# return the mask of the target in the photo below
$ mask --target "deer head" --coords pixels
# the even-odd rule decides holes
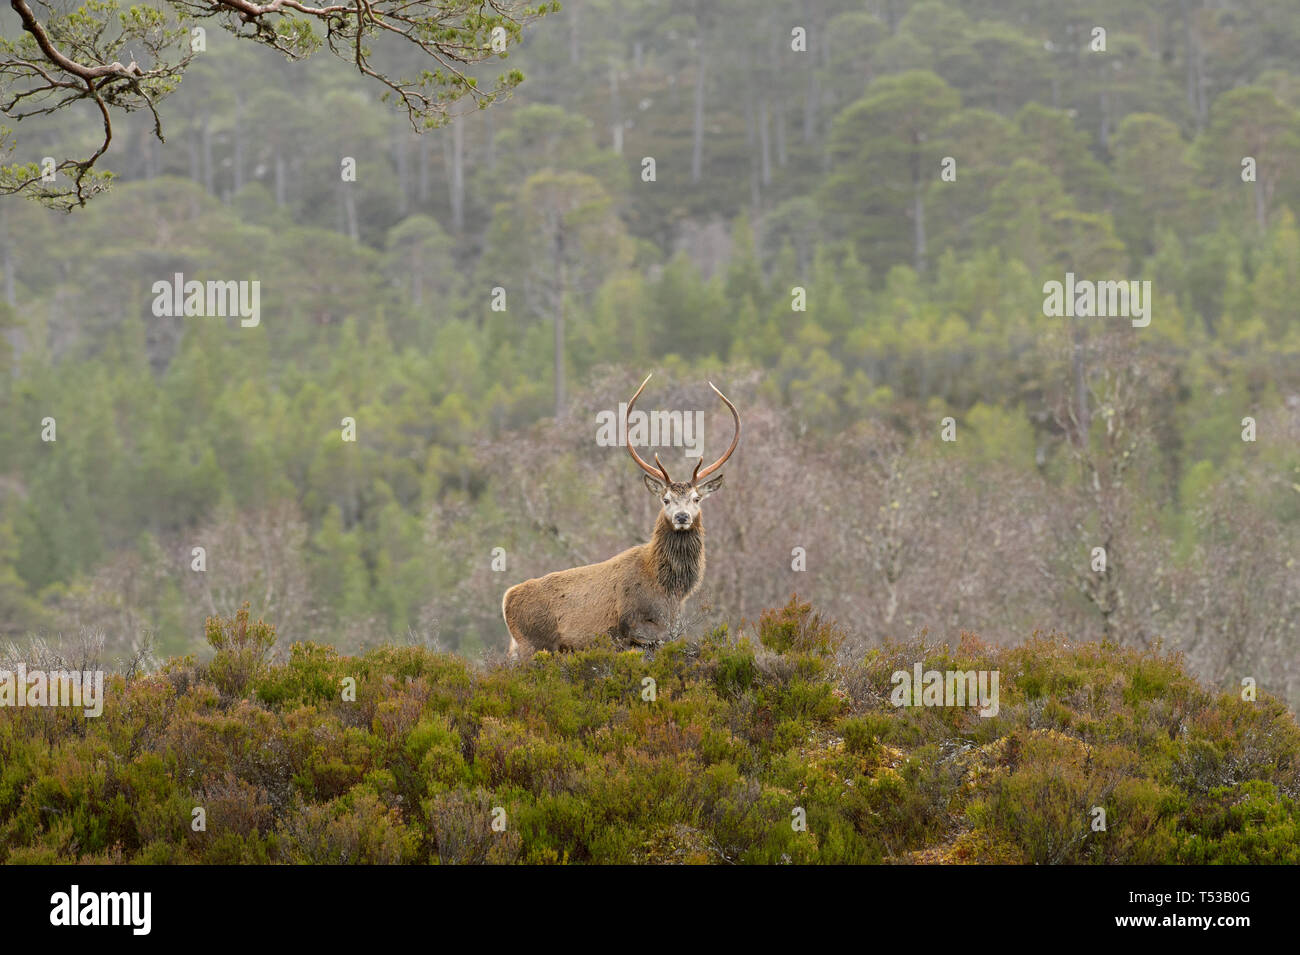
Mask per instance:
[[[663,516],[674,531],[686,531],[698,524],[701,500],[721,488],[723,481],[722,474],[709,481],[703,480],[722,467],[738,446],[741,430],[740,416],[734,404],[710,382],[709,386],[731,411],[735,424],[735,434],[727,451],[714,463],[702,469],[703,457],[697,463],[689,482],[673,482],[656,452],[653,467],[643,460],[629,441],[626,446],[635,463],[645,472],[644,480],[647,490],[661,499]],[[652,375],[648,375],[627,405],[624,425],[627,432],[627,417]]]

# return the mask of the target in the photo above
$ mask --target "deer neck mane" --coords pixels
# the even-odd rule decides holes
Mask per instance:
[[[650,544],[649,557],[657,582],[673,598],[683,598],[693,591],[702,577],[704,568],[704,534],[701,520],[698,516],[690,529],[685,531],[674,531],[669,521],[661,512],[656,523]]]

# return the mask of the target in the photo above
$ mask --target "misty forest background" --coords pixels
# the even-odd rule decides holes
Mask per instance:
[[[866,644],[890,637],[1020,642],[1035,632],[1183,650],[1199,676],[1227,687],[1248,675],[1295,706],[1300,700],[1300,226],[1300,6],[1288,0],[840,2],[574,0],[528,29],[509,61],[528,77],[512,99],[418,137],[356,72],[326,55],[296,65],[215,31],[163,111],[169,142],[157,143],[146,116],[121,117],[105,165],[120,176],[112,192],[69,216],[14,198],[0,202],[0,641],[103,636],[108,654],[126,657],[148,640],[160,656],[199,649],[205,616],[249,604],[289,641],[312,638],[351,650],[386,642],[434,643],[472,655],[504,648],[500,593],[516,580],[607,556],[648,536],[656,507],[623,450],[596,445],[596,419],[655,370],[644,407],[707,410],[705,456],[722,452],[731,423],[703,382],[711,378],[739,404],[747,427],[723,491],[705,506],[710,563],[691,625],[751,618],[797,591]],[[1042,284],[1065,275],[1152,281],[1152,323],[1044,317]],[[153,283],[180,271],[188,279],[261,280],[262,322],[152,316]],[[23,155],[63,154],[94,141],[96,124],[70,114],[19,129]],[[192,547],[207,549],[207,572],[190,570]],[[343,417],[356,417],[357,443],[340,440]],[[57,419],[57,442],[40,441],[43,417]],[[942,157],[956,158],[957,181],[940,181]],[[1094,25],[1107,29],[1106,52],[1089,49]],[[939,440],[945,416],[957,420],[957,442]],[[344,156],[356,157],[357,182],[341,181]],[[807,52],[791,50],[792,28],[807,29]],[[807,312],[791,310],[793,287],[807,289]],[[1108,549],[1105,574],[1090,567],[1095,546]],[[1257,182],[1241,181],[1244,156],[1256,159]],[[1241,440],[1245,416],[1256,419],[1257,441]],[[655,157],[656,182],[640,178],[645,156]],[[490,309],[496,286],[506,289],[507,310]],[[806,549],[806,571],[792,570],[793,548]]]

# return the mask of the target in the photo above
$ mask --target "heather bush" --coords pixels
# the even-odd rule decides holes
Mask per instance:
[[[644,652],[624,650],[607,641],[570,655],[539,654],[525,663],[477,664],[423,647],[381,647],[353,657],[313,643],[295,643],[281,661],[269,659],[275,628],[248,620],[247,609],[208,624],[216,655],[210,664],[172,659],[158,671],[109,679],[103,717],[53,707],[0,710],[0,861],[18,863],[103,862],[250,864],[265,863],[1042,863],[1300,863],[1300,728],[1286,706],[1266,694],[1254,703],[1207,689],[1188,676],[1178,656],[1039,636],[1015,648],[989,647],[967,634],[955,648],[921,638],[853,653],[842,647],[836,626],[796,600],[763,616],[755,631],[719,629]],[[891,675],[919,663],[925,668],[1000,672],[1000,712],[985,719],[972,706],[894,707]],[[205,828],[190,825],[197,806],[206,814]],[[355,700],[341,690],[354,679]]]
[[[208,666],[208,673],[212,682],[222,693],[233,696],[240,696],[263,668],[267,657],[276,639],[275,627],[260,620],[250,624],[249,605],[246,601],[233,618],[218,616],[208,617],[205,626],[206,641],[216,652]]]

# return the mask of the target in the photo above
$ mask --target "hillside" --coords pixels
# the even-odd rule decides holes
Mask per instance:
[[[1200,680],[1226,687],[1251,674],[1300,711],[1300,320],[1300,5],[1293,0],[1050,3],[1025,0],[750,0],[734,3],[569,0],[510,40],[509,66],[527,77],[511,97],[420,135],[378,96],[386,87],[326,51],[297,63],[210,24],[207,50],[158,109],[119,114],[104,165],[116,185],[70,216],[15,198],[0,210],[0,642],[99,629],[118,656],[147,634],[166,656],[201,652],[205,616],[234,613],[247,598],[287,645],[305,639],[353,653],[409,635],[473,657],[501,640],[500,593],[514,582],[615,554],[650,532],[654,500],[599,426],[653,372],[641,409],[682,423],[645,440],[674,469],[731,433],[710,380],[741,408],[746,436],[706,518],[712,541],[701,607],[726,608],[700,628],[756,616],[797,590],[872,644],[920,630],[1011,645],[1039,628],[1139,647],[1161,636]],[[78,156],[102,130],[89,112],[60,109],[13,126],[11,163]],[[1117,280],[1135,314],[1061,314],[1055,290],[1075,304]],[[218,6],[164,3],[160,12],[208,22]],[[502,65],[465,67],[486,95]],[[31,42],[13,13],[0,35]],[[205,300],[176,308],[190,281]],[[104,64],[142,55],[130,42]],[[249,295],[228,303],[214,282]]]
[[[955,651],[914,642],[849,653],[840,631],[794,600],[739,636],[721,630],[642,654],[604,646],[576,654],[486,665],[418,647],[385,647],[353,658],[312,643],[296,643],[282,662],[266,662],[275,629],[246,617],[209,621],[210,662],[176,659],[154,674],[110,677],[103,716],[94,720],[65,709],[9,709],[0,718],[0,860],[10,863],[69,862],[233,863],[266,862],[1009,863],[1300,862],[1300,727],[1282,703],[1265,696],[1253,703],[1208,690],[1186,675],[1177,657],[1046,637],[1001,650],[968,636]],[[1000,671],[998,715],[986,718],[965,707],[893,707],[891,673],[923,669]],[[1106,830],[1092,831],[1093,806],[1105,808]],[[205,810],[206,831],[191,828],[195,806]],[[355,702],[341,699],[345,679],[356,680]]]

